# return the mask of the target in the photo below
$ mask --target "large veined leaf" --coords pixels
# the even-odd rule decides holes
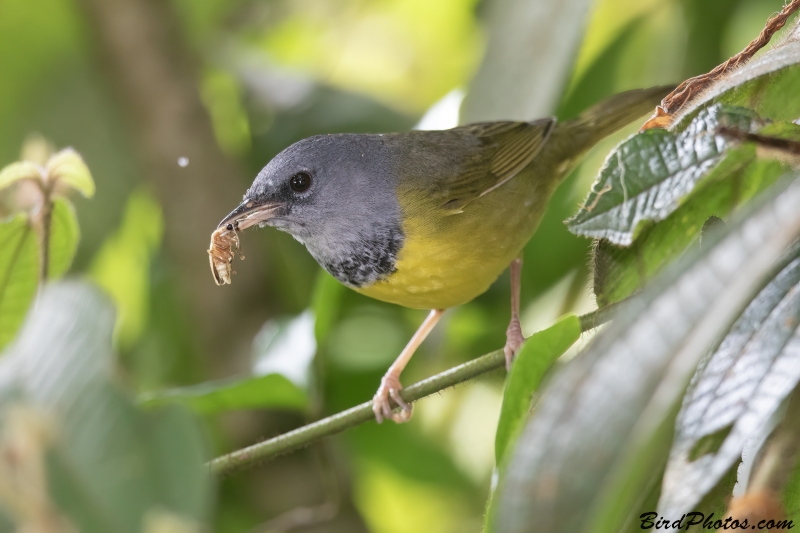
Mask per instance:
[[[39,262],[38,239],[26,216],[20,214],[8,220],[0,222],[0,294],[0,351],[13,338],[23,321],[26,313],[35,296],[39,275]]]
[[[601,240],[595,244],[594,291],[599,305],[606,305],[623,299],[642,286],[666,265],[677,257],[695,242],[705,221],[712,216],[726,218],[737,208],[776,181],[790,166],[783,160],[757,157],[758,151],[752,144],[742,144],[729,147],[722,159],[690,194],[680,200],[678,207],[659,223],[646,223],[638,233],[633,243],[626,247],[619,247],[606,240]],[[761,134],[800,141],[800,127],[791,123],[775,122],[761,128]]]
[[[609,155],[590,193],[579,212],[567,222],[569,229],[575,234],[607,240],[615,244],[626,246],[631,244],[647,221],[657,222],[663,220],[678,208],[684,198],[723,161],[730,142],[716,133],[721,124],[746,131],[757,130],[759,125],[755,114],[747,109],[715,105],[700,112],[686,129],[677,134],[654,128],[638,134],[624,142]],[[742,164],[740,155],[727,164],[733,166]]]
[[[620,212],[636,219],[635,210],[622,211],[626,191],[620,191],[620,179],[596,183],[584,206],[591,211],[582,210],[570,222],[588,223],[590,231],[581,234],[596,236],[617,237],[616,242],[633,242],[628,248],[622,249],[605,240],[596,244],[594,290],[599,304],[604,305],[621,300],[640,288],[664,266],[685,251],[695,240],[704,221],[713,216],[725,218],[740,205],[772,183],[788,168],[785,162],[757,159],[754,147],[745,145],[730,146],[716,165],[689,190],[668,187],[666,192],[653,188],[637,204],[648,223],[636,227],[614,226],[619,220],[612,220],[612,225],[604,226],[604,219],[592,220],[592,215],[608,201],[608,194],[624,200],[614,207]],[[765,135],[800,140],[800,131],[794,122],[800,115],[800,106],[796,97],[800,81],[800,70],[797,66],[800,50],[797,27],[790,38],[726,77],[681,111],[673,124],[672,135],[684,135],[711,111],[723,104],[753,109],[761,118],[779,121],[765,126],[759,131]],[[622,168],[613,159],[621,157],[615,152],[609,157],[607,171],[615,167],[620,177]],[[651,130],[657,138],[665,135],[658,130]],[[659,168],[661,161],[650,161],[654,168]],[[625,168],[626,183],[631,173]],[[665,215],[662,223],[652,225]]]
[[[764,430],[779,404],[794,388],[800,376],[800,259],[796,257],[759,294],[749,305],[716,350],[695,375],[676,422],[676,432],[672,451],[664,478],[659,512],[666,516],[678,516],[691,509],[717,482],[741,456],[746,442]],[[796,248],[792,256],[798,256]]]
[[[609,327],[600,334],[588,350],[568,363],[550,382],[519,439],[499,489],[496,529],[499,533],[540,531],[572,533],[620,531],[648,493],[647,488],[668,456],[671,430],[681,397],[697,365],[711,343],[730,327],[739,313],[756,294],[783,252],[800,234],[800,182],[787,187],[785,181],[742,215],[729,222],[717,240],[681,260],[638,296],[628,302]]]
[[[28,438],[27,452],[15,467],[19,476],[2,479],[13,492],[28,492],[44,502],[43,509],[54,509],[79,531],[89,533],[138,533],[144,529],[143,522],[167,515],[192,526],[203,523],[209,517],[209,482],[204,463],[206,453],[199,427],[186,411],[176,406],[155,413],[144,413],[136,409],[131,399],[115,385],[112,373],[113,359],[111,344],[114,316],[112,307],[95,289],[85,284],[72,282],[48,285],[43,288],[36,307],[28,316],[19,336],[0,363],[0,433]],[[0,505],[6,517],[21,530],[34,519],[26,510],[4,500]],[[13,412],[25,411],[24,424],[14,424]],[[46,466],[46,480],[35,478],[38,464]],[[25,434],[26,428],[35,422],[43,429]],[[12,446],[15,439],[5,439],[2,445]]]
[[[623,248],[603,240],[595,242],[594,265],[594,283],[593,287],[598,304],[602,306],[624,299],[643,286],[667,265],[692,246],[697,244],[703,225],[711,216],[726,219],[740,206],[771,185],[785,172],[786,166],[777,160],[756,159],[754,147],[743,145],[732,150],[725,162],[719,167],[720,171],[735,159],[740,164],[728,167],[729,177],[708,184],[696,191],[673,213],[660,223],[646,227],[631,245]]]

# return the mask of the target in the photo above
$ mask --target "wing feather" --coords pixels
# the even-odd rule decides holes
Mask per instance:
[[[530,122],[502,122],[480,123],[463,126],[450,131],[457,134],[472,137],[477,141],[456,174],[452,175],[436,188],[436,194],[441,200],[441,207],[454,213],[459,212],[472,201],[490,192],[510,180],[529,164],[544,146],[555,124],[555,119],[548,118]]]

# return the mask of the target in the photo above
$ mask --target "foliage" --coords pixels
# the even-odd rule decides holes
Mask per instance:
[[[713,353],[707,357],[696,373],[676,422],[676,434],[665,477],[662,499],[663,508],[672,515],[677,515],[696,504],[703,495],[712,488],[739,457],[747,441],[763,432],[782,401],[800,379],[795,326],[800,320],[799,294],[800,266],[798,247],[794,246],[781,262],[786,264],[749,304]],[[716,436],[717,440],[710,448],[703,448],[703,444]]]
[[[797,44],[790,41],[763,55],[760,61],[737,72],[738,85],[727,78],[708,92],[716,95],[686,114],[672,132],[648,130],[625,141],[610,154],[580,212],[567,222],[573,232],[603,239],[596,245],[595,290],[599,302],[615,302],[643,288],[588,350],[556,376],[521,435],[490,515],[496,531],[619,531],[635,522],[642,512],[654,510],[649,495],[661,476],[662,464],[670,455],[658,505],[659,515],[676,518],[697,508],[742,454],[746,442],[771,429],[769,423],[783,400],[797,385],[800,375],[791,370],[797,324],[793,276],[797,245],[785,251],[800,235],[800,220],[792,206],[800,190],[788,177],[755,202],[747,201],[797,163],[791,156],[764,163],[765,151],[731,142],[720,133],[723,126],[738,131],[769,131],[768,137],[798,141],[796,125],[789,123],[793,101],[781,106],[773,99],[788,94],[787,85],[795,86],[796,61],[786,61],[787,51]],[[746,203],[715,236],[664,272],[664,267],[684,253],[719,205],[712,191],[730,189],[734,183],[738,193],[727,201],[726,214]],[[727,107],[717,102],[754,102],[773,122],[751,109]],[[740,493],[757,483],[739,469]],[[681,409],[677,409],[689,378],[702,359]],[[713,496],[718,503],[703,502],[705,507],[718,507],[725,497],[724,489]],[[677,415],[676,432],[670,453],[671,429]],[[791,468],[797,458],[797,448],[787,459]],[[706,356],[709,346],[716,342],[718,349]]]
[[[78,153],[71,149],[66,149],[37,161],[25,160],[8,165],[0,171],[0,191],[21,185],[29,185],[35,196],[35,206],[28,212],[14,215],[5,222],[0,221],[0,241],[5,252],[0,258],[0,333],[0,350],[11,340],[19,327],[35,295],[38,279],[56,278],[62,276],[69,267],[76,252],[79,238],[79,230],[73,206],[63,195],[71,190],[79,191],[84,197],[90,197],[95,193],[94,183],[87,167]]]
[[[528,339],[517,357],[507,378],[503,397],[503,401],[495,439],[496,465],[502,465],[510,444],[516,439],[530,409],[532,398],[542,380],[544,374],[556,359],[562,355],[580,336],[581,330],[578,318],[574,316],[568,316],[546,330],[537,332]]]
[[[519,441],[502,487],[497,531],[530,531],[533,520],[547,531],[617,531],[638,514],[640,500],[668,453],[675,408],[691,375],[708,347],[731,322],[786,247],[800,234],[800,216],[778,208],[782,200],[790,203],[800,196],[797,184],[781,195],[775,190],[750,217],[732,222],[717,244],[687,258],[634,298],[588,350],[560,373],[542,397],[535,416],[530,419]],[[556,498],[529,499],[524,495],[541,493],[556,479],[560,487]],[[745,234],[770,235],[764,240],[744,239]]]
[[[9,518],[20,528],[47,526],[49,531],[136,532],[147,529],[149,521],[183,524],[183,531],[199,531],[199,524],[207,520],[210,482],[201,462],[206,453],[199,427],[182,409],[172,408],[155,413],[143,413],[134,408],[130,398],[114,384],[111,339],[114,310],[96,290],[81,283],[63,282],[44,287],[37,306],[29,316],[19,336],[0,362],[4,385],[0,399],[2,450],[0,465],[0,502],[5,521],[0,530],[9,531]]]
[[[699,235],[705,221],[711,216],[726,217],[773,183],[788,167],[780,162],[756,157],[756,148],[751,145],[732,145],[722,137],[707,133],[716,131],[721,122],[731,127],[739,119],[739,126],[748,131],[755,114],[743,108],[732,108],[718,105],[701,112],[679,136],[660,130],[651,130],[628,140],[608,159],[594,190],[609,192],[601,194],[590,193],[581,211],[568,222],[571,232],[601,238],[595,250],[594,291],[600,305],[615,302],[628,296],[656,273],[676,254],[687,248]],[[769,123],[757,129],[781,138],[800,140],[800,127],[790,123]],[[658,164],[636,158],[649,153],[659,159]],[[666,143],[662,146],[649,144],[660,136]],[[635,154],[621,166],[616,165],[628,153]],[[670,164],[674,165],[675,174],[664,173]],[[663,226],[647,223],[668,220]],[[611,183],[616,177],[617,185]]]
[[[399,529],[441,531],[637,532],[642,511],[674,516],[693,509],[725,514],[732,491],[739,498],[765,478],[763,463],[748,458],[774,455],[770,446],[792,428],[782,419],[797,383],[798,264],[797,197],[797,155],[723,134],[720,128],[800,142],[799,30],[789,27],[781,41],[689,103],[670,129],[636,133],[639,123],[600,143],[559,188],[538,231],[524,251],[522,326],[529,338],[506,379],[497,372],[508,314],[508,284],[502,279],[483,296],[448,313],[402,375],[406,393],[420,399],[410,425],[373,425],[368,403],[384,371],[425,315],[364,299],[322,272],[298,242],[271,230],[242,234],[247,258],[232,286],[220,290],[193,272],[207,262],[191,231],[207,236],[267,160],[293,141],[313,134],[407,130],[440,98],[425,120],[438,128],[456,124],[459,98],[466,94],[464,116],[527,119],[554,114],[565,120],[621,89],[674,83],[709,70],[748,43],[783,0],[621,0],[532,2],[292,0],[268,2],[185,1],[128,3],[140,15],[104,20],[100,0],[35,0],[0,4],[0,162],[0,239],[0,531],[268,531],[395,532]],[[291,438],[306,423],[290,454],[214,482],[203,462],[256,443]],[[776,489],[789,518],[797,516],[800,475],[795,450],[779,462],[791,476]],[[621,301],[612,323],[591,339],[579,339],[594,301],[601,307]],[[56,152],[40,137],[26,143],[21,158],[14,153],[31,130],[78,149]],[[317,443],[314,433],[330,416],[345,433]],[[469,383],[436,394],[460,372]],[[212,165],[200,155],[218,154],[233,165]],[[51,281],[69,274],[85,281]]]
[[[21,214],[0,225],[0,242],[5,253],[0,256],[0,272],[2,276],[2,285],[0,285],[0,314],[2,318],[0,330],[0,346],[5,346],[15,335],[36,292],[39,267],[39,258],[35,234],[25,216]]]

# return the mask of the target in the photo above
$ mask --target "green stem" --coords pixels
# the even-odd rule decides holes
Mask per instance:
[[[51,236],[51,230],[53,205],[48,190],[45,194],[45,198],[42,206],[41,221],[41,239],[40,243],[41,251],[40,255],[41,259],[40,273],[41,281],[44,282],[48,279],[49,273],[49,259],[50,249],[49,244]]]
[[[372,408],[372,401],[368,401],[349,409],[264,441],[213,459],[208,465],[214,474],[224,475],[306,446],[318,440],[371,420],[375,418]],[[504,350],[497,350],[406,387],[401,392],[402,399],[410,403],[502,367],[505,362]],[[619,304],[614,304],[580,317],[582,331],[586,332],[610,320],[613,312]]]

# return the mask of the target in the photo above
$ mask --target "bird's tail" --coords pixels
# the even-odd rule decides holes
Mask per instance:
[[[652,111],[675,86],[660,86],[644,89],[639,89],[623,92],[612,96],[586,110],[575,119],[562,123],[558,129],[563,137],[560,144],[574,156],[586,151],[599,141],[626,125]]]

